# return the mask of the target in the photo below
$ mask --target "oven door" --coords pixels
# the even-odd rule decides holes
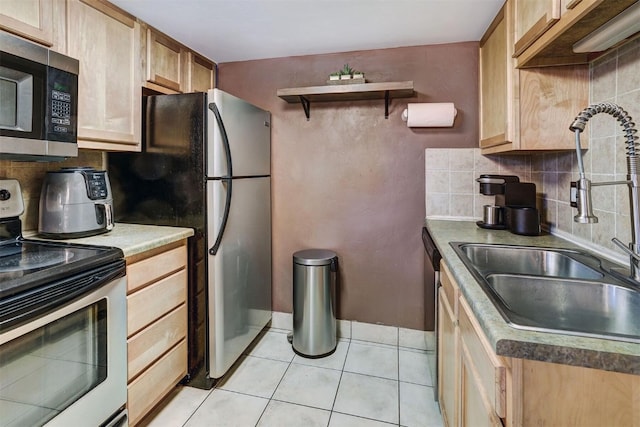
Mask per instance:
[[[126,396],[126,277],[120,277],[47,314],[2,333],[0,337],[0,406],[2,414],[1,425],[20,426],[76,426],[85,425],[98,426],[124,408]]]

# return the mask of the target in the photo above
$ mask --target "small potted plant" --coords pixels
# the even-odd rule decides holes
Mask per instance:
[[[336,81],[340,80],[341,74],[339,70],[338,72],[334,72],[329,75],[329,80],[332,81]]]
[[[351,67],[350,68],[348,64],[345,64],[340,72],[340,79],[343,80],[348,80],[352,78],[352,75],[353,71]]]
[[[364,79],[364,73],[359,71],[353,71],[352,76],[353,79]]]

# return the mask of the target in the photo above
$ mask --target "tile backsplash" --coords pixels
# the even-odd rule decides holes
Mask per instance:
[[[595,224],[579,224],[572,220],[577,211],[569,205],[570,182],[578,178],[578,164],[574,151],[565,153],[545,154],[532,156],[533,179],[543,183],[542,189],[545,215],[554,233],[568,237],[593,247],[614,258],[625,261],[627,257],[612,244],[611,239],[615,236],[627,244],[631,239],[631,223],[629,205],[629,191],[627,185],[601,186],[592,188],[594,213],[600,220]],[[590,66],[590,103],[613,102],[626,110],[636,123],[640,123],[640,38],[636,38],[596,60]],[[603,113],[595,116],[588,121],[586,127],[590,137],[589,149],[582,155],[586,176],[594,182],[625,180],[627,175],[626,152],[622,128],[612,116]],[[568,132],[567,137],[573,138],[573,133]]]
[[[479,193],[479,185],[475,180],[482,174],[492,174],[517,175],[522,182],[531,182],[531,163],[530,156],[511,156],[507,157],[493,156],[482,156],[479,149],[429,149],[425,149],[425,205],[426,215],[430,217],[461,219],[478,219],[482,218],[483,205],[494,204],[495,196],[486,196]]]
[[[575,152],[546,153],[533,155],[489,157],[481,156],[479,149],[427,149],[425,153],[426,216],[478,219],[482,217],[482,205],[492,203],[493,197],[479,195],[474,179],[482,173],[512,173],[521,177],[521,181],[535,182],[544,226],[553,233],[581,243],[620,261],[626,261],[626,257],[611,243],[611,238],[615,236],[625,243],[631,240],[628,187],[624,185],[594,187],[592,191],[594,211],[600,222],[594,224],[578,224],[572,220],[577,211],[570,206],[570,182],[578,179],[578,167]],[[640,125],[640,37],[608,53],[590,64],[590,103],[613,102],[624,108],[635,121]],[[622,136],[622,129],[614,118],[607,114],[599,114],[590,119],[586,127],[590,137],[589,149],[582,154],[586,175],[595,182],[625,180],[627,172],[624,140]],[[567,123],[567,133],[564,137],[574,139],[574,134],[568,130],[570,123]]]

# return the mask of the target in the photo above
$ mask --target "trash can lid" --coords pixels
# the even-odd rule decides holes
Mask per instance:
[[[329,265],[334,258],[337,258],[337,254],[333,251],[321,249],[309,249],[296,252],[293,255],[294,262],[297,264],[308,265],[312,266]]]

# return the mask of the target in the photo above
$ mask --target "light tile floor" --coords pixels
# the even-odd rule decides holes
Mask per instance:
[[[295,354],[287,340],[287,330],[272,328],[243,356],[231,373],[212,390],[202,390],[190,387],[177,387],[172,393],[142,424],[148,427],[272,426],[370,427],[393,425],[411,427],[442,427],[442,418],[433,396],[432,380],[428,367],[428,358],[434,354],[424,350],[352,339],[340,339],[333,355],[318,359],[305,358]]]

